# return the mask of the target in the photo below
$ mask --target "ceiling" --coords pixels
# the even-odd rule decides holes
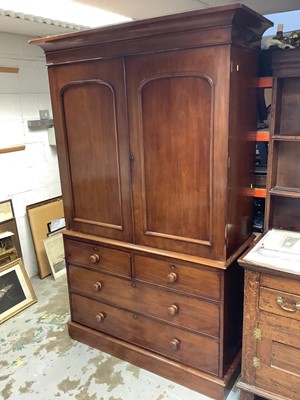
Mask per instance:
[[[153,0],[149,1],[137,0],[72,0],[77,2],[89,5],[130,17],[137,20],[192,10],[201,9],[238,2],[242,3],[262,14],[269,14],[287,11],[296,10],[300,9],[300,0],[246,0],[242,1],[226,0]],[[58,34],[73,31],[72,29],[60,26],[53,25],[47,21],[40,22],[30,21],[25,18],[16,18],[8,16],[0,15],[0,31],[5,32],[21,34],[37,37]]]

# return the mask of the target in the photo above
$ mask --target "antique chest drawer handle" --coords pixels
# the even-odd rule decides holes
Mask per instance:
[[[92,286],[94,291],[101,291],[101,290],[103,286],[101,282],[97,282],[92,285],[94,286]]]
[[[176,282],[178,278],[177,274],[173,272],[172,272],[170,273],[169,273],[167,277],[169,282],[172,283]]]
[[[100,257],[99,255],[95,253],[95,254],[90,255],[89,260],[91,263],[95,264],[99,262],[100,258]]]
[[[103,312],[101,312],[97,314],[96,317],[97,322],[103,322],[106,316]]]
[[[178,350],[180,345],[180,341],[177,339],[175,338],[171,340],[170,345],[172,350],[176,351]]]
[[[176,305],[175,304],[171,305],[168,309],[168,313],[172,316],[176,315],[178,313],[179,309],[180,308]]]
[[[280,296],[278,296],[277,298],[276,296],[276,301],[277,305],[279,305],[282,310],[289,312],[293,312],[300,311],[300,301],[293,303],[295,304],[290,303],[288,306],[284,304],[285,302],[284,298]]]

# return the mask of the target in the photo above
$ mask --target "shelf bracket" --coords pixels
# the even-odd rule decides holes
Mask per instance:
[[[31,120],[27,121],[28,128],[31,130],[34,130],[45,129],[53,127],[54,123],[53,124],[53,119],[50,118],[50,115],[49,110],[41,110],[39,111],[40,119],[38,120]]]

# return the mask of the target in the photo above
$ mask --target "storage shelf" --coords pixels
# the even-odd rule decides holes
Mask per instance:
[[[243,195],[251,197],[264,198],[266,198],[266,189],[264,188],[247,188],[243,190]]]
[[[256,141],[263,141],[268,142],[270,138],[270,132],[268,131],[257,131],[256,137]]]
[[[275,196],[287,197],[294,198],[299,198],[300,200],[300,188],[284,187],[280,186],[276,186],[269,191],[270,195]]]
[[[272,88],[273,84],[273,78],[271,77],[260,77],[259,79],[258,77],[258,82],[257,87],[260,88]]]
[[[278,141],[300,141],[300,135],[277,135],[279,134],[272,136],[272,139]]]
[[[270,132],[267,130],[259,130],[261,131],[251,132],[247,135],[247,140],[251,141],[260,142],[268,142],[270,139]]]

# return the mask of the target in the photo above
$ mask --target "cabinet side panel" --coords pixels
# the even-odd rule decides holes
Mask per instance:
[[[260,273],[251,271],[246,269],[245,272],[244,288],[245,286],[244,297],[244,307],[243,330],[243,341],[242,354],[243,352],[242,362],[241,381],[248,384],[255,384],[256,378],[256,369],[253,364],[253,358],[256,354],[257,342],[259,341],[254,337],[254,332],[258,325],[259,314],[258,313],[259,292],[260,282]]]
[[[225,375],[234,359],[241,350],[242,342],[242,331],[243,309],[244,283],[244,270],[238,265],[237,261],[234,261],[227,270],[223,272],[224,286],[224,302],[223,307],[224,307],[223,330],[224,333],[223,338],[224,343],[223,346],[223,375]]]
[[[230,98],[231,105],[229,135],[229,155],[230,159],[228,165],[228,198],[227,202],[228,218],[228,240],[227,255],[229,256],[251,235],[252,227],[253,198],[244,194],[243,188],[250,188],[254,178],[255,152],[255,142],[247,140],[247,134],[256,131],[256,105],[257,97],[256,81],[258,64],[256,52],[252,50],[234,47],[232,51],[231,91]]]

